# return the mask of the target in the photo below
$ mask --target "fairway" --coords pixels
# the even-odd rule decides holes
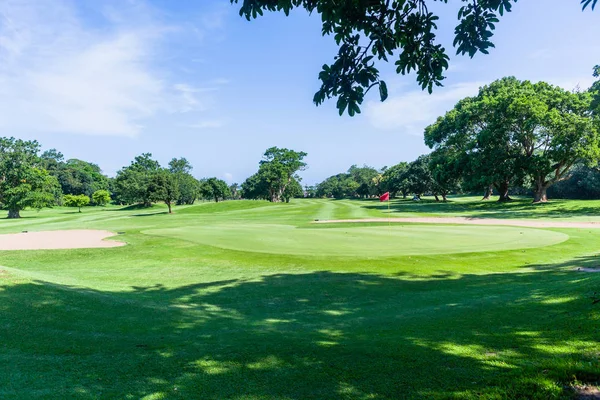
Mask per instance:
[[[313,228],[299,229],[293,226],[268,224],[228,225],[219,224],[208,226],[197,226],[141,231],[145,234],[170,237],[232,250],[278,254],[313,255],[329,255],[355,257],[374,257],[494,251],[541,247],[559,243],[568,239],[567,234],[546,230],[504,227],[472,227],[445,225],[431,226],[416,225],[398,226],[347,226],[343,228],[330,227],[317,229]]]
[[[600,274],[581,272],[577,268],[597,269],[600,229],[400,224],[313,224],[317,218],[383,218],[389,215],[378,201],[295,200],[289,204],[248,201],[233,201],[177,207],[171,216],[164,207],[140,208],[86,208],[81,214],[64,208],[24,213],[21,220],[0,220],[0,233],[90,229],[122,233],[114,239],[128,244],[122,247],[18,251],[0,251],[0,399],[171,399],[300,400],[309,398],[358,400],[433,399],[572,399],[571,386],[596,385],[600,378],[600,308],[591,302],[600,285]],[[435,216],[446,212],[465,217],[479,215],[483,206],[497,219],[512,207],[538,221],[553,220],[567,204],[579,220],[595,221],[599,218],[585,212],[600,206],[599,202],[556,203],[543,208],[519,201],[503,207],[463,198],[436,205]],[[391,216],[426,215],[431,205],[398,200],[391,203]]]

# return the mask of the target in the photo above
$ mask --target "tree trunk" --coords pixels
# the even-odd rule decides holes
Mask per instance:
[[[168,207],[168,213],[171,214],[172,214],[172,206],[170,202],[166,203]]]
[[[442,194],[443,203],[444,202],[448,201],[447,200],[447,195],[446,194]]]
[[[505,202],[513,200],[509,197],[508,191],[509,189],[509,183],[507,182],[502,182],[494,186],[498,189],[497,190],[499,195],[498,202]]]
[[[491,196],[493,193],[493,185],[491,185],[487,187],[484,193],[484,195],[482,199],[483,201],[490,200]]]
[[[439,195],[435,194],[434,195],[436,202],[439,202],[440,201],[438,196]]]
[[[218,195],[217,197],[215,194],[214,198],[216,203],[220,202],[219,201]]]
[[[534,203],[542,203],[547,202],[547,190],[548,186],[543,184],[537,184],[534,193]]]
[[[8,212],[8,217],[9,219],[20,218],[20,213],[18,209],[9,209]]]
[[[78,207],[78,212],[81,213],[81,207]]]

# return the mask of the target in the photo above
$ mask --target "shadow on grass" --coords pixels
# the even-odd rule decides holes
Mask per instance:
[[[133,288],[128,292],[109,292],[37,282],[0,285],[0,357],[4,365],[0,380],[0,397],[109,398],[134,398],[271,399],[521,398],[542,399],[569,397],[560,384],[576,380],[590,383],[600,381],[600,364],[597,344],[600,321],[598,307],[592,306],[587,296],[600,279],[564,270],[484,275],[459,275],[444,270],[432,278],[417,280],[405,273],[394,277],[369,274],[324,272],[267,275],[258,280],[229,280],[171,288],[160,285]]]
[[[530,218],[563,218],[577,216],[600,216],[600,207],[586,206],[580,206],[572,201],[564,200],[554,200],[547,203],[533,204],[530,199],[516,199],[509,202],[501,203],[494,201],[464,202],[456,201],[438,202],[428,199],[417,202],[407,199],[391,200],[390,208],[393,213],[454,213],[477,218],[509,218],[513,219]],[[377,200],[364,200],[372,204],[362,206],[369,209],[375,209],[384,213],[388,213],[388,203],[381,203]]]

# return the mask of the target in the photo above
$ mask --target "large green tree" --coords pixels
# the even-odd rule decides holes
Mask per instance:
[[[129,166],[125,167],[118,171],[115,180],[115,193],[118,202],[129,204],[141,203],[145,206],[150,206],[152,201],[148,188],[153,177],[157,173],[161,170],[160,165],[157,161],[152,159],[152,153],[145,153],[136,157]]]
[[[385,100],[388,95],[386,84],[380,77],[378,63],[395,61],[396,72],[403,75],[414,71],[419,85],[431,93],[434,86],[441,86],[449,59],[446,49],[440,44],[436,34],[439,17],[428,9],[435,3],[448,3],[448,0],[229,0],[233,3],[241,3],[240,14],[249,20],[263,15],[265,11],[280,11],[288,15],[294,8],[302,8],[311,13],[321,14],[323,36],[332,36],[339,50],[332,63],[323,65],[319,76],[321,87],[313,98],[317,106],[329,98],[337,98],[337,107],[341,116],[346,111],[352,116],[360,112],[360,106],[367,92],[373,88],[378,88],[381,101]],[[494,46],[491,40],[496,25],[503,14],[511,10],[517,0],[462,0],[463,4],[458,13],[458,22],[454,30],[454,45],[457,54],[468,54],[471,58],[478,52],[487,54]],[[591,4],[593,9],[597,0],[581,0],[584,8]]]
[[[408,168],[408,162],[401,162],[391,167],[386,168],[383,174],[381,183],[382,187],[385,192],[389,192],[391,197],[395,197],[397,193],[401,193],[405,199],[409,192],[408,181],[406,173]]]
[[[147,191],[148,199],[155,202],[162,201],[167,205],[169,214],[172,214],[172,207],[179,197],[179,186],[176,174],[173,173],[167,169],[159,169],[158,171],[154,172],[149,180]]]
[[[223,180],[219,179],[215,177],[201,180],[200,191],[201,195],[206,199],[213,199],[217,202],[224,200],[230,197],[231,195],[230,189],[227,183]]]
[[[200,182],[190,174],[193,168],[191,164],[188,160],[182,157],[178,159],[174,157],[169,163],[169,171],[175,175],[179,186],[179,198],[176,200],[178,205],[188,204],[193,204],[199,194],[200,186]]]
[[[28,207],[39,209],[55,204],[57,197],[60,193],[60,187],[55,177],[51,176],[48,171],[42,168],[42,162],[38,154],[41,146],[35,141],[25,141],[13,138],[0,138],[0,204],[3,208],[8,210],[8,218],[19,218],[21,210]]]
[[[258,172],[252,176],[242,185],[245,198],[265,198],[272,202],[281,202],[284,198],[284,194],[288,185],[294,181],[300,182],[301,179],[297,173],[305,169],[307,164],[303,161],[307,154],[285,148],[271,147],[264,153],[263,158],[260,162]]]
[[[478,96],[460,101],[456,107],[425,130],[426,145],[454,156],[457,160],[457,168],[462,169],[462,175],[472,180],[477,179],[482,186],[494,184],[500,196],[500,200],[508,200],[508,189],[510,184],[518,184],[525,179],[530,183],[534,191],[534,201],[543,202],[547,200],[546,191],[551,185],[567,177],[570,169],[575,162],[582,159],[594,162],[598,157],[598,135],[595,122],[590,113],[591,97],[589,93],[572,93],[543,82],[533,83],[509,77],[494,82],[480,89]]]
[[[326,197],[328,198],[333,197],[338,199],[358,196],[357,191],[360,185],[350,173],[342,173],[329,177],[317,185],[316,192],[316,197]]]

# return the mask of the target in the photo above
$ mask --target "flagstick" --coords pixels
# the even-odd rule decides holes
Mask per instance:
[[[390,199],[388,196],[388,229],[391,229],[391,222],[390,205]]]

